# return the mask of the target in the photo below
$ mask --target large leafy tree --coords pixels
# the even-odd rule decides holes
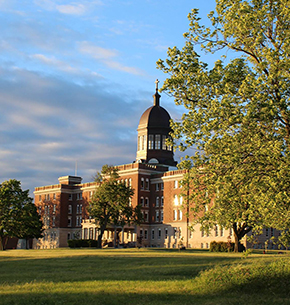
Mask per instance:
[[[129,224],[133,222],[138,222],[140,218],[140,214],[139,207],[133,208],[130,203],[130,199],[134,195],[134,190],[130,187],[119,181],[118,169],[112,166],[104,165],[100,173],[97,174],[95,180],[97,183],[96,191],[94,194],[90,203],[89,213],[95,220],[99,227],[98,243],[98,247],[102,248],[102,240],[103,234],[108,225],[122,225]]]
[[[36,208],[33,203],[33,199],[29,195],[29,190],[22,191],[20,181],[12,179],[4,182],[0,185],[0,249],[4,250],[6,245],[4,241],[7,241],[7,237],[15,237],[28,239],[29,238],[36,238],[41,237],[42,229],[42,223],[37,213]]]
[[[197,8],[189,14],[190,26],[189,31],[184,34],[186,42],[181,51],[176,47],[168,49],[168,59],[157,61],[158,68],[169,74],[162,89],[174,97],[177,104],[184,106],[186,110],[180,121],[174,122],[172,126],[174,131],[173,135],[176,145],[182,150],[194,147],[196,151],[195,156],[186,156],[181,166],[190,169],[184,180],[184,186],[190,189],[190,202],[194,204],[192,209],[196,221],[202,223],[203,227],[210,228],[215,224],[233,229],[237,252],[239,240],[251,230],[259,231],[263,226],[271,226],[283,230],[289,228],[290,184],[290,111],[289,107],[290,85],[289,73],[290,69],[290,0],[216,0],[216,12],[211,12],[208,16],[211,23],[210,27],[201,26]],[[223,56],[211,67],[200,60],[197,49],[211,53],[222,52]]]

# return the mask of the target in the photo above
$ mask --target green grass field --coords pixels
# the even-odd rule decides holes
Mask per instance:
[[[184,251],[155,249],[106,249],[102,250],[90,249],[58,249],[54,250],[8,250],[0,253],[0,304],[19,304],[24,305],[41,304],[45,305],[56,304],[88,304],[92,305],[97,304],[141,304],[214,304],[290,304],[290,258],[288,254],[279,255],[275,252],[264,255],[256,253],[243,260],[241,254],[225,253],[212,253],[200,250],[188,250]]]

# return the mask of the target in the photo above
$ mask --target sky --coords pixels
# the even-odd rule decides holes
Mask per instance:
[[[167,48],[175,46],[182,48],[185,42],[182,34],[190,28],[187,16],[191,9],[198,8],[202,19],[206,23],[206,16],[215,6],[215,0],[154,0],[0,0],[0,183],[9,179],[16,179],[21,181],[23,189],[29,189],[31,197],[35,187],[46,185],[57,184],[59,176],[74,175],[82,176],[84,182],[92,181],[95,174],[104,164],[117,165],[130,163],[135,160],[137,144],[137,129],[140,117],[145,110],[152,106],[155,89],[155,80],[159,79],[161,87],[167,76],[156,68],[156,62],[159,58],[166,59]],[[184,109],[175,105],[173,99],[162,92],[161,103],[176,121],[181,115]],[[216,61],[213,55],[204,57],[208,63]],[[180,153],[177,151],[174,158],[179,161]]]

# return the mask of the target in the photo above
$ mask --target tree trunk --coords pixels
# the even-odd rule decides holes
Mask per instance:
[[[98,248],[101,249],[102,249],[102,239],[106,226],[102,226],[101,228],[100,226],[100,231],[98,237]]]
[[[237,234],[234,232],[234,237],[235,243],[234,252],[239,252],[239,249],[240,247],[239,248],[240,240]]]
[[[2,235],[0,235],[0,251],[4,251],[4,243],[3,245],[4,239]]]

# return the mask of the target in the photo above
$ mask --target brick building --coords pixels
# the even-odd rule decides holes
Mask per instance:
[[[132,206],[141,205],[144,222],[137,226],[133,225],[122,227],[108,227],[103,237],[104,242],[111,243],[114,238],[114,232],[117,232],[119,243],[135,246],[140,240],[143,247],[157,247],[176,248],[182,245],[191,248],[208,248],[211,241],[224,241],[233,240],[232,231],[216,226],[209,235],[200,230],[200,226],[196,225],[194,231],[188,230],[191,220],[186,215],[186,196],[181,196],[180,182],[184,174],[184,170],[177,170],[172,148],[166,145],[166,140],[170,132],[170,116],[166,110],[160,106],[160,96],[156,87],[156,92],[153,96],[154,100],[153,106],[147,109],[141,116],[138,127],[138,141],[136,159],[134,163],[117,166],[119,170],[120,179],[136,191],[132,200]],[[35,188],[35,204],[42,217],[45,228],[44,237],[34,242],[34,248],[45,248],[66,247],[69,239],[79,238],[88,239],[97,239],[98,233],[98,226],[88,214],[87,209],[91,197],[97,186],[95,182],[82,183],[82,177],[70,176],[59,177],[59,184]],[[264,229],[264,235],[259,237],[257,247],[263,248],[266,238],[274,236],[278,237],[279,232],[273,229]]]

